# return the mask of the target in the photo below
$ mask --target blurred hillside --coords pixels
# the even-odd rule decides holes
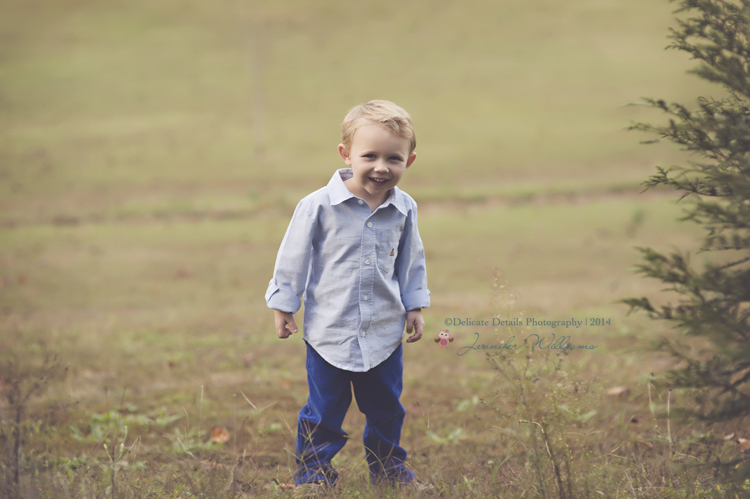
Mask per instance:
[[[194,212],[247,213],[280,206],[287,213],[301,196],[327,182],[333,169],[342,166],[335,151],[341,118],[352,105],[374,98],[392,99],[413,114],[418,135],[418,159],[402,186],[419,200],[500,196],[562,188],[572,191],[632,188],[653,170],[654,163],[669,163],[676,151],[638,145],[641,136],[623,131],[631,120],[659,120],[658,116],[623,106],[645,95],[692,102],[698,93],[719,90],[698,88],[699,80],[684,73],[691,66],[683,54],[665,52],[667,27],[673,23],[668,2],[597,0],[513,0],[504,2],[386,1],[343,2],[296,0],[265,2],[174,0],[144,1],[4,0],[0,15],[0,208],[5,224],[116,216]]]

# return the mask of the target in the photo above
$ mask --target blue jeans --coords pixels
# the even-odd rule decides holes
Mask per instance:
[[[359,410],[367,417],[363,438],[371,480],[406,483],[414,480],[414,474],[403,465],[408,454],[399,444],[402,427],[406,411],[399,401],[403,386],[402,377],[403,369],[401,344],[384,362],[366,372],[353,372],[336,368],[325,360],[307,343],[307,368],[309,391],[308,403],[299,412],[297,435],[295,484],[300,484],[322,480],[332,485],[336,483],[338,475],[331,465],[331,459],[342,449],[348,438],[341,426],[352,399],[352,386]]]

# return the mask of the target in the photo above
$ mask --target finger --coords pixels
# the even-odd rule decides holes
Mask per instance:
[[[295,333],[298,332],[298,329],[293,318],[290,318],[288,321],[288,325],[291,332],[291,333]]]
[[[415,320],[414,322],[408,324],[407,332],[412,335],[407,340],[408,344],[418,340],[421,335],[418,328],[418,324]]]
[[[291,336],[295,331],[290,330],[288,324],[285,324],[283,331],[283,334],[282,338],[287,338]]]

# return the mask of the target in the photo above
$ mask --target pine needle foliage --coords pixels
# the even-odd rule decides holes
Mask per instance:
[[[690,72],[703,79],[721,84],[726,90],[724,98],[699,97],[695,109],[658,99],[645,99],[645,105],[664,111],[670,119],[667,125],[659,126],[643,123],[635,123],[630,129],[653,133],[659,137],[649,142],[668,140],[691,152],[693,160],[683,166],[661,167],[643,184],[646,189],[663,186],[675,189],[686,206],[682,220],[694,222],[705,230],[700,251],[708,262],[700,270],[690,263],[689,254],[678,250],[666,255],[651,248],[639,248],[643,261],[635,268],[638,273],[661,281],[677,294],[676,302],[656,307],[647,297],[625,299],[631,310],[645,311],[653,318],[672,322],[681,333],[677,340],[660,340],[658,346],[680,361],[667,377],[671,386],[697,389],[696,405],[690,409],[690,415],[709,422],[732,421],[750,415],[750,252],[750,0],[679,0],[677,28],[671,30],[669,47],[687,52],[701,64]]]

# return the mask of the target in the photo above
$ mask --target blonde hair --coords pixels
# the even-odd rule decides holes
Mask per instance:
[[[366,103],[356,106],[347,113],[342,124],[342,142],[345,148],[349,151],[355,132],[361,127],[368,124],[377,124],[397,136],[410,142],[410,154],[414,151],[416,144],[413,122],[410,116],[404,109],[389,101],[383,100],[372,100]]]

